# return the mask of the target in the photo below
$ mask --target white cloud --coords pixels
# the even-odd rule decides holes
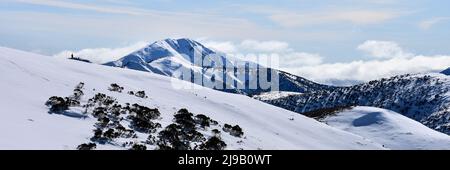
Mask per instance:
[[[352,82],[363,82],[401,74],[430,72],[443,70],[450,66],[450,56],[446,55],[437,55],[431,56],[417,55],[410,53],[404,51],[397,43],[388,41],[381,41],[369,40],[358,46],[358,49],[367,52],[374,57],[372,60],[366,61],[356,61],[345,63],[333,63],[308,66],[304,66],[296,68],[282,68],[282,69],[321,83],[326,83],[332,80],[339,80],[344,81],[348,80]]]
[[[70,9],[85,10],[92,11],[104,13],[120,14],[135,15],[142,15],[146,13],[146,11],[141,9],[133,8],[108,7],[95,5],[93,4],[86,4],[70,2],[65,1],[47,0],[16,0],[16,2],[38,5],[48,6],[62,8],[66,8]]]
[[[87,59],[94,63],[103,64],[107,62],[117,60],[131,53],[148,45],[148,43],[144,42],[137,42],[139,43],[132,44],[124,47],[116,48],[101,48],[85,49],[78,51],[63,51],[53,56],[60,58],[69,58],[73,53],[75,57],[81,57],[79,58]]]
[[[276,52],[259,51],[258,48],[247,48],[240,43],[227,42],[223,44],[227,44],[226,48],[232,47],[234,54],[242,52],[240,55],[233,55],[245,60],[255,61],[256,56],[264,58],[272,57],[280,60],[274,67],[312,80],[320,83],[324,83],[328,84],[333,83],[351,84],[357,82],[363,82],[401,74],[429,72],[442,70],[450,66],[450,56],[442,55],[429,56],[417,55],[407,52],[400,47],[396,42],[388,41],[367,40],[356,48],[365,52],[374,57],[367,61],[362,60],[343,63],[325,63],[324,58],[319,54],[299,52],[290,48],[288,44]],[[250,53],[243,53],[243,51],[247,51],[250,49]],[[259,41],[260,44],[265,44],[265,41]],[[217,45],[223,43],[216,42]],[[215,49],[221,50],[219,47]]]
[[[378,58],[406,58],[411,57],[414,55],[412,54],[404,51],[397,43],[389,41],[383,41],[370,40],[366,41],[357,47],[357,49],[365,52],[369,54],[370,56]]]
[[[132,7],[132,2],[121,1],[115,0],[103,0],[103,2],[91,3],[87,3],[71,2],[60,0],[11,0],[9,1],[20,3],[52,7],[70,9],[87,11],[91,11],[101,13],[115,14],[130,15],[153,16],[173,15],[182,16],[207,16],[204,14],[185,13],[177,12],[170,12],[158,10],[150,10],[142,8]],[[102,5],[104,4],[114,4],[112,5]]]
[[[285,68],[296,68],[300,66],[304,66],[317,65],[322,63],[323,61],[323,57],[318,54],[314,54],[302,52],[294,52],[290,53],[284,54],[284,56],[280,56],[280,59],[286,62],[281,62],[280,60],[280,67]]]
[[[289,50],[289,44],[285,42],[277,41],[263,41],[249,40],[245,40],[240,43],[240,47],[244,49],[249,50],[263,52],[281,52]]]
[[[231,56],[244,60],[255,62],[257,57],[261,60],[265,60],[270,57],[273,59],[278,59],[284,62],[279,62],[279,67],[284,68],[289,68],[303,66],[314,65],[321,64],[324,58],[318,54],[309,53],[303,52],[299,52],[289,47],[289,43],[281,41],[269,40],[270,41],[247,40],[240,42],[236,43],[228,41],[212,41],[204,38],[198,40],[207,47],[212,48],[225,53]],[[266,65],[261,63],[259,64]]]
[[[326,64],[296,68],[283,69],[290,72],[318,82],[325,83],[331,80],[345,80],[368,81],[401,74],[414,73],[418,73],[442,70],[450,66],[450,56],[415,56],[411,58],[394,58],[382,61],[375,60],[371,61],[355,61],[347,63],[340,63]]]
[[[209,48],[220,51],[226,53],[234,53],[238,50],[236,46],[233,42],[227,41],[214,41],[204,40],[206,41],[202,41],[202,44]]]
[[[219,41],[209,40],[206,38],[199,38],[201,39],[196,39],[206,46],[220,51],[226,53],[257,53],[286,52],[290,52],[293,50],[289,48],[289,44],[287,42],[271,40],[267,41],[249,40],[251,39],[244,40],[239,43],[237,43],[229,41]]]
[[[299,27],[309,25],[313,25],[335,23],[344,22],[361,25],[374,24],[380,23],[397,17],[402,14],[399,12],[385,11],[367,10],[349,10],[347,11],[335,11],[315,13],[309,13],[303,14],[291,12],[278,12],[271,15],[269,17],[271,20],[283,26],[288,27]]]
[[[450,20],[450,17],[437,17],[433,18],[430,19],[426,20],[425,20],[419,23],[419,27],[422,29],[427,30],[434,26],[434,25],[439,23],[442,22]]]

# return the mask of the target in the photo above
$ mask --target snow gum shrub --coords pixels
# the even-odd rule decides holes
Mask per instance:
[[[130,114],[128,117],[131,121],[131,127],[138,131],[146,133],[155,133],[157,128],[161,128],[161,124],[150,121],[159,118],[160,114],[159,110],[157,109],[151,109],[147,107],[136,104],[133,104],[130,108]]]
[[[73,99],[79,101],[84,94],[84,92],[80,89],[74,89],[74,92],[72,93],[74,93],[72,97]]]
[[[110,119],[106,117],[100,117],[102,118],[98,118],[98,121],[95,125],[96,127],[101,128],[106,128],[110,122]]]
[[[48,107],[50,107],[50,112],[56,113],[60,113],[69,109],[70,103],[65,99],[61,97],[53,96],[48,99],[45,104]]]
[[[205,142],[198,147],[202,150],[223,150],[227,146],[225,142],[221,140],[221,138],[217,136],[214,136],[210,138]]]
[[[158,109],[151,109],[147,107],[136,104],[133,104],[130,108],[131,113],[129,114],[134,114],[136,117],[148,120],[151,120],[159,118],[160,114],[161,114]]]
[[[124,87],[122,87],[115,83],[113,83],[113,85],[112,83],[108,89],[110,91],[117,92],[121,93],[124,89]]]
[[[148,144],[153,145],[157,143],[157,139],[154,135],[150,134],[147,139],[146,142]]]
[[[196,122],[193,117],[193,114],[186,109],[180,109],[174,116],[174,124],[169,125],[158,134],[159,140],[157,144],[160,150],[189,150],[196,149],[196,147],[192,148],[191,145],[192,141],[195,144],[200,143],[206,140],[202,134],[196,130]]]
[[[138,151],[147,150],[147,147],[145,145],[139,144],[135,144],[129,149],[132,150]]]
[[[196,130],[196,122],[193,117],[193,114],[191,113],[186,109],[180,109],[174,116],[174,122],[175,122],[180,125],[182,134],[182,139],[184,140],[196,142],[200,142],[204,140],[205,140],[204,136]]]
[[[85,82],[81,82],[74,88],[77,89],[81,89],[79,90],[83,89],[85,84],[83,83]]]
[[[174,116],[174,122],[178,123],[182,128],[183,131],[185,132],[193,130],[195,130],[195,121],[192,116],[194,115],[191,113],[186,109],[180,109]]]
[[[223,128],[221,129],[226,132],[230,132],[232,128],[232,126],[228,124],[224,124]]]
[[[103,133],[103,137],[104,137],[108,140],[112,140],[116,138],[120,137],[120,133],[111,128],[107,130]]]
[[[94,143],[85,143],[80,145],[76,148],[79,150],[92,150],[96,149],[96,144]]]
[[[92,115],[96,118],[103,118],[107,116],[107,109],[104,107],[97,107],[92,111]]]
[[[105,144],[107,142],[114,140],[116,138],[120,137],[120,133],[111,128],[103,132],[104,131],[100,128],[98,128],[94,130],[94,135],[95,136],[91,137],[91,141],[100,143],[101,144]]]
[[[74,93],[72,97],[75,100],[79,101],[84,94],[85,93],[81,90],[84,88],[84,83],[82,82],[80,82],[75,88],[73,92]]]
[[[135,94],[136,97],[143,98],[148,98],[148,95],[147,97],[145,91],[137,91]]]
[[[79,106],[80,105],[80,101],[79,101],[82,95],[84,95],[83,91],[82,90],[84,83],[80,83],[75,87],[73,96],[67,97],[61,97],[55,96],[51,97],[46,101],[45,105],[48,107],[50,107],[50,112],[56,113],[60,113],[69,109],[69,107],[75,106]]]
[[[240,137],[243,136],[244,133],[243,132],[242,128],[238,125],[232,126],[228,124],[225,124],[223,128],[223,131],[227,132],[231,135],[236,137]]]
[[[136,135],[134,130],[130,129],[126,129],[126,128],[119,124],[115,127],[115,131],[117,131],[120,135],[120,137],[127,138],[137,138],[137,135]]]
[[[199,114],[195,116],[195,120],[194,118],[196,124],[201,125],[199,126],[203,128],[210,127],[210,125],[216,125],[218,124],[217,121],[213,120],[209,117],[205,115],[201,114]]]
[[[243,134],[242,128],[238,125],[234,125],[236,126],[232,127],[230,134],[236,137],[240,137],[243,136],[244,132]]]
[[[131,127],[137,131],[145,133],[153,133],[157,131],[157,128],[161,128],[161,124],[152,122],[153,121],[141,119],[137,117],[131,117]]]
[[[123,109],[122,111],[122,106],[118,104],[114,104],[113,106],[109,107],[109,110],[108,110],[110,114],[113,118],[117,120],[121,114],[125,114],[126,113]]]
[[[80,101],[75,99],[72,97],[65,97],[66,102],[67,102],[69,107],[73,107],[80,106]]]
[[[345,105],[343,106],[339,106],[327,108],[319,109],[303,113],[302,114],[308,117],[314,118],[315,119],[320,120],[327,117],[328,116],[333,115],[340,112],[351,109],[355,106],[349,105]]]
[[[212,132],[214,136],[220,136],[221,132],[221,131],[217,129],[214,129],[210,131]]]
[[[161,131],[159,132],[158,136],[159,140],[157,142],[158,148],[161,150],[188,150],[190,149],[190,145],[189,141],[186,141],[181,139],[182,137],[181,126],[176,124],[170,124]]]
[[[109,106],[113,104],[117,103],[116,99],[110,96],[108,96],[102,93],[98,93],[92,98],[88,100],[88,104],[91,104],[88,106],[95,106],[96,104],[100,106]]]
[[[94,130],[93,129],[94,135],[95,136],[91,137],[91,141],[95,142],[99,142],[99,143],[103,144],[107,142],[107,139],[103,137],[103,130],[100,128],[98,128]]]

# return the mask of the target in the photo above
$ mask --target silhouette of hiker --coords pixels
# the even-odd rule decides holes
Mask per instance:
[[[74,57],[73,52],[71,55],[71,59],[75,58]]]

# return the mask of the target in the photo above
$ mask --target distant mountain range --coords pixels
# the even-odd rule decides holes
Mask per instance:
[[[449,68],[441,72],[441,73],[446,75],[450,75],[450,66]]]
[[[412,75],[408,74],[372,81],[354,86],[344,87],[340,87],[315,91],[310,93],[296,94],[278,97],[276,98],[265,95],[253,97],[255,98],[274,105],[299,113],[304,113],[320,109],[350,106],[370,106],[388,109],[400,113],[425,125],[435,130],[450,134],[450,77],[440,74],[418,74]]]

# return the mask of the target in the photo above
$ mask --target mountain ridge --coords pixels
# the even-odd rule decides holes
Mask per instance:
[[[450,75],[450,67],[448,68],[447,69],[442,71],[441,73],[446,75]]]
[[[304,113],[319,109],[350,106],[370,106],[393,110],[419,122],[431,128],[450,135],[450,78],[441,74],[431,73],[429,74],[409,74],[380,79],[353,86],[345,87],[339,87],[332,90],[321,90],[310,93],[296,94],[276,98],[264,96],[254,96],[254,98],[295,112],[300,113]]]

